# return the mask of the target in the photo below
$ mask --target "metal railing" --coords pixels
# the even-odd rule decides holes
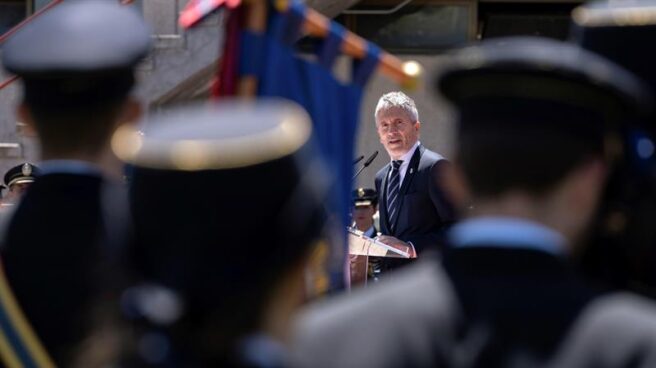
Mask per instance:
[[[63,2],[63,0],[53,0],[31,15],[13,27],[8,31],[2,35],[0,35],[0,44],[4,43],[5,41],[19,30],[44,13]]]
[[[44,6],[43,7],[26,18],[8,31],[1,35],[0,36],[0,45],[3,43],[19,30],[31,22],[36,18],[58,5],[62,3],[65,0],[53,0]],[[1,82],[0,83],[0,90],[10,85],[14,82],[20,78],[17,76],[12,76],[7,79]],[[135,0],[122,0],[119,2],[123,5],[127,5],[131,4]]]

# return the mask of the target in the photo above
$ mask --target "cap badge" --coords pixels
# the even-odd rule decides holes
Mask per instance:
[[[358,197],[361,198],[365,196],[365,192],[363,188],[358,188]]]
[[[32,173],[32,168],[30,164],[28,163],[26,163],[22,166],[21,171],[24,176],[30,176]]]

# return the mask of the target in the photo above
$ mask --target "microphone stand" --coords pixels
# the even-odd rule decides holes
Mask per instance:
[[[353,177],[352,180],[355,180],[363,170],[371,164],[376,157],[378,153],[378,151],[375,151],[365,162],[363,165]]]

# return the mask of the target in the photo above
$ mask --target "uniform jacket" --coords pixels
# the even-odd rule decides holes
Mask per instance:
[[[602,293],[584,283],[563,260],[551,255],[532,250],[491,249],[472,247],[445,252],[443,264],[429,257],[396,273],[396,277],[357,291],[318,303],[307,308],[297,321],[293,356],[296,367],[384,368],[389,367],[447,367],[460,368],[479,367],[538,368],[583,367],[654,367],[656,363],[656,307],[652,301],[632,294]]]
[[[578,276],[565,257],[533,249],[486,246],[482,245],[463,248],[448,248],[443,255],[443,266],[457,295],[464,316],[458,344],[465,344],[469,341],[478,340],[477,347],[470,346],[468,367],[530,367],[539,362],[545,362],[553,355],[577,318],[591,300],[601,295],[601,291],[585,283]]]
[[[103,206],[104,180],[100,175],[88,175],[65,173],[52,173],[37,178],[23,198],[10,221],[3,242],[2,257],[8,280],[23,311],[48,352],[58,364],[63,365],[71,358],[70,349],[78,344],[89,332],[93,322],[90,311],[91,306],[107,298],[106,289],[111,282],[120,279],[120,273],[110,270],[109,254],[104,247],[108,238]]]

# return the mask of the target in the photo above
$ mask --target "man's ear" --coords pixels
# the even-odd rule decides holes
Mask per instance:
[[[472,200],[469,186],[462,170],[457,161],[456,161],[446,165],[445,164],[441,172],[441,178],[440,183],[446,195],[455,208],[462,210],[470,206]]]
[[[21,135],[28,137],[36,137],[37,135],[33,117],[31,112],[27,106],[23,101],[18,106],[16,110],[16,115],[18,120],[17,125],[18,130]]]
[[[141,103],[136,99],[132,97],[128,97],[124,104],[120,115],[118,121],[118,125],[129,124],[136,124],[141,118],[143,114],[143,109]]]
[[[607,168],[603,161],[599,159],[592,159],[581,165],[575,172],[570,175],[569,182],[572,190],[569,200],[581,206],[595,206],[604,189],[607,175]]]

